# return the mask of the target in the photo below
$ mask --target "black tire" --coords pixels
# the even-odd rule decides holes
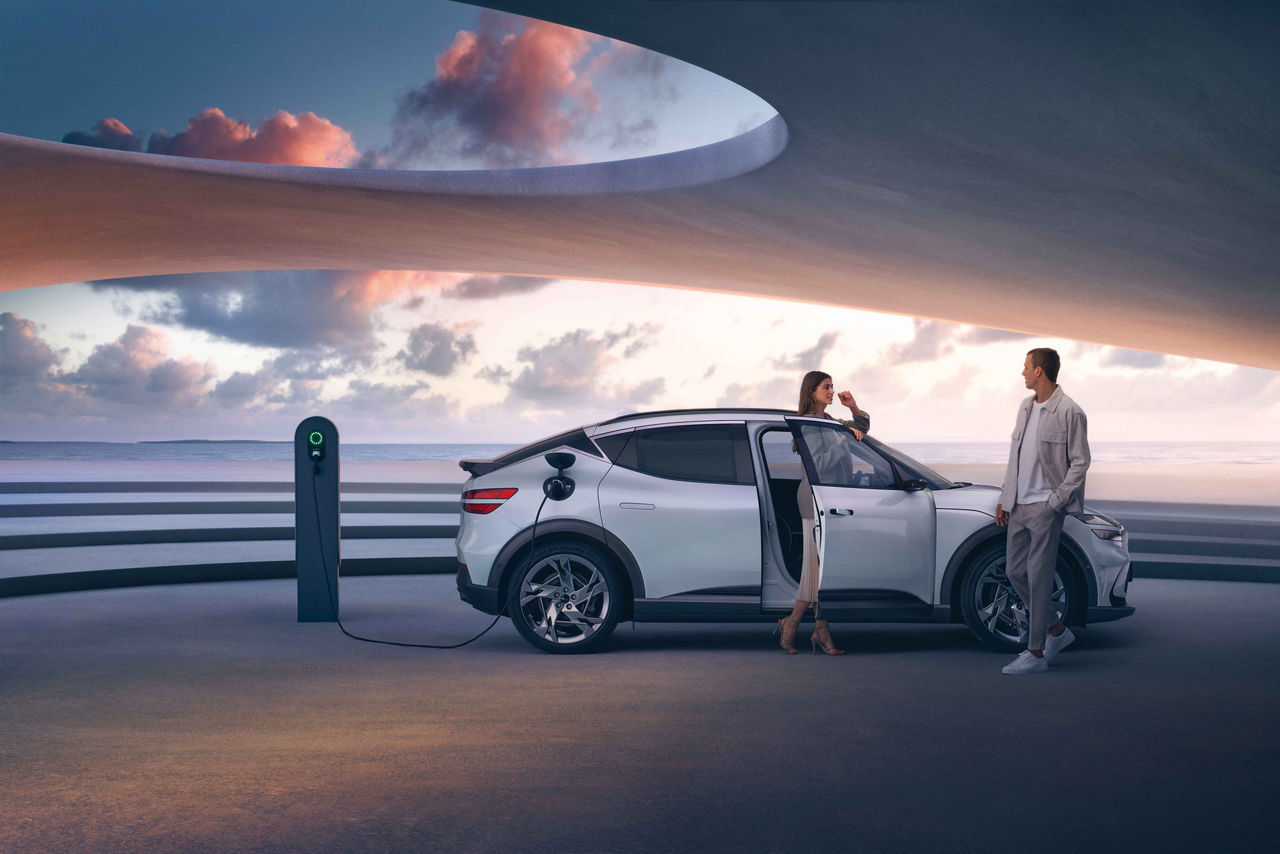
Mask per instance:
[[[1025,612],[1020,599],[1005,576],[1006,543],[1002,540],[981,548],[968,562],[960,586],[960,608],[965,623],[972,633],[988,648],[1005,653],[1015,653],[1025,648],[1026,642]],[[1054,603],[1067,623],[1075,623],[1085,595],[1078,574],[1060,548],[1055,569]]]
[[[550,539],[538,544],[531,557],[524,557],[508,583],[507,612],[520,634],[531,644],[542,651],[560,654],[593,652],[601,648],[612,633],[625,606],[622,598],[628,594],[613,560],[598,547],[568,539]]]

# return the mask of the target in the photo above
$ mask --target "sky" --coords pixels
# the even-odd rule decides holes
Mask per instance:
[[[0,440],[287,439],[302,417],[322,413],[338,422],[345,442],[519,442],[628,411],[703,406],[794,407],[799,378],[810,368],[826,370],[872,414],[874,432],[889,442],[1003,441],[1024,388],[1019,375],[1027,348],[1053,345],[1063,354],[1062,385],[1089,413],[1092,438],[1107,441],[1280,441],[1280,375],[1272,371],[827,306],[651,287],[433,271],[263,271],[72,283],[0,293]],[[727,138],[769,118],[773,108],[741,87],[675,60],[563,27],[445,2],[309,3],[271,1],[248,4],[0,2],[0,132],[150,153],[345,168],[473,169],[540,166],[650,155]]]

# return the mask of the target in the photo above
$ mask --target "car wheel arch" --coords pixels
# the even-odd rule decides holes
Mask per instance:
[[[959,600],[963,575],[971,566],[974,558],[991,544],[1004,540],[1007,534],[1007,529],[991,523],[975,531],[961,543],[948,562],[940,591],[940,601],[950,603],[950,622],[963,622]],[[1097,601],[1097,581],[1091,563],[1079,545],[1065,531],[1059,542],[1059,555],[1065,557],[1068,566],[1075,576],[1076,583],[1083,583],[1085,590],[1084,600],[1073,604],[1074,613],[1071,619],[1072,625],[1085,625],[1089,606]]]
[[[628,589],[628,595],[619,619],[630,619],[634,599],[644,597],[643,581],[633,554],[619,539],[600,526],[578,520],[556,519],[537,524],[537,536],[540,542],[549,537],[586,543],[601,550],[618,565]],[[532,525],[513,536],[495,558],[494,568],[498,573],[497,588],[502,602],[506,602],[506,595],[511,578],[531,551],[533,535]]]

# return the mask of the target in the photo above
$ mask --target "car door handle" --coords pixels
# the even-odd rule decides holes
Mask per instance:
[[[656,509],[654,504],[649,503],[629,502],[621,502],[619,506],[621,509],[644,510],[652,510]]]
[[[829,512],[835,516],[852,516],[856,512],[852,509],[838,508],[832,508]]]

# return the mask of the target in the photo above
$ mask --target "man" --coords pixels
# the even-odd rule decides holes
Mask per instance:
[[[1073,633],[1058,617],[1051,602],[1058,545],[1065,515],[1082,511],[1085,476],[1090,463],[1085,412],[1056,385],[1060,366],[1059,354],[1051,348],[1037,348],[1027,352],[1022,373],[1026,387],[1035,393],[1021,404],[1016,420],[1004,484],[996,511],[996,524],[1008,527],[1006,574],[1030,615],[1027,649],[1001,671],[1007,675],[1021,675],[1045,672],[1053,658],[1075,639]]]

